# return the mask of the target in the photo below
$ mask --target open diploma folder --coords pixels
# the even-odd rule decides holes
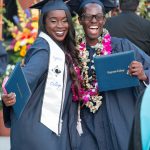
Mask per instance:
[[[96,73],[96,75],[98,83],[99,91],[106,91],[118,89],[130,87],[139,85],[139,81],[137,77],[135,76],[130,76],[128,73],[128,67],[133,60],[135,60],[134,55],[134,51],[128,51],[126,52],[122,52],[114,54],[102,56],[98,56],[94,57],[94,62]]]
[[[19,116],[20,118],[22,111],[23,113],[24,108],[28,101],[31,95],[31,91],[29,86],[27,82],[21,67],[20,64],[21,63],[17,63],[14,69],[5,85],[5,90],[6,88],[7,93],[14,92],[16,95],[16,103],[12,106],[14,110],[16,116],[19,120]]]

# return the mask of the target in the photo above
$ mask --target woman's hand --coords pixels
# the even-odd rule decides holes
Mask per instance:
[[[8,94],[4,94],[2,95],[2,99],[6,107],[7,106],[11,106],[15,104],[16,102],[16,97],[15,93],[10,93]]]
[[[135,76],[137,76],[139,80],[146,81],[148,79],[144,71],[142,63],[137,61],[132,61],[132,62],[129,67],[129,74]]]

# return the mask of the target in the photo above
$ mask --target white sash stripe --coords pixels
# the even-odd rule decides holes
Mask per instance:
[[[63,120],[62,119],[63,112],[63,108],[65,96],[66,87],[67,81],[67,67],[65,64],[64,77],[64,82],[63,95],[62,94],[63,97],[61,105],[60,118],[59,129],[60,134],[61,133]]]
[[[65,60],[65,55],[64,53],[58,45],[46,34],[42,32],[38,35],[43,38],[49,43],[50,51],[49,66],[48,73],[45,90],[43,101],[42,111],[41,118],[41,123],[42,123],[58,135],[60,135],[61,130],[60,127],[62,123],[62,115],[64,98],[65,88],[63,88],[65,83],[64,82],[64,78]],[[55,69],[59,70],[61,72],[57,73]],[[63,91],[64,89],[64,93]]]

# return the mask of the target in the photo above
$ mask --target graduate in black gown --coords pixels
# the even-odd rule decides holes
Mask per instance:
[[[149,107],[150,103],[149,99],[150,97],[150,86],[147,86],[147,87],[144,93],[142,93],[137,104],[134,119],[131,134],[130,138],[129,149],[127,150],[149,150],[150,148],[150,117],[149,115],[150,111]]]
[[[80,24],[83,26],[84,32],[83,34],[79,35],[79,43],[81,64],[80,71],[81,71],[81,75],[79,79],[83,79],[81,82],[81,86],[80,99],[84,102],[81,102],[81,113],[82,127],[83,133],[80,138],[79,150],[87,149],[90,150],[127,150],[128,148],[129,139],[132,126],[133,118],[137,101],[140,94],[145,88],[144,82],[149,84],[150,57],[128,40],[114,37],[110,37],[109,32],[105,29],[103,27],[105,23],[105,9],[102,3],[98,0],[83,0],[79,7],[79,12],[78,10]],[[95,81],[95,73],[93,61],[93,56],[98,55],[105,55],[115,53],[124,52],[130,50],[134,50],[135,54],[136,60],[131,63],[129,67],[129,73],[133,76],[137,76],[140,81],[140,85],[136,87],[125,88],[111,91],[103,92],[98,92],[97,85]],[[74,93],[74,99],[77,99],[75,95]]]
[[[71,86],[72,80],[77,83],[76,76],[76,72],[74,71],[73,64],[77,65],[77,51],[75,47],[74,34],[74,30],[71,19],[71,16],[67,6],[60,0],[53,0],[55,1],[50,1],[44,4],[39,3],[33,7],[41,9],[41,14],[39,24],[39,34],[36,40],[29,50],[25,58],[25,62],[24,67],[22,67],[24,73],[32,92],[32,94],[21,115],[19,119],[17,119],[13,111],[12,107],[15,103],[15,94],[13,93],[4,94],[2,97],[4,104],[4,117],[5,125],[11,128],[10,143],[11,141],[11,150],[72,150],[76,145],[76,140],[75,138],[77,134],[76,126],[77,122],[76,116],[77,112],[77,104],[72,102]],[[75,133],[68,134],[73,131]]]

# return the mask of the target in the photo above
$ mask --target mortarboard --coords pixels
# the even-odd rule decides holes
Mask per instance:
[[[80,9],[86,5],[88,3],[93,3],[91,2],[99,4],[101,4],[99,5],[103,4],[105,9],[106,13],[110,11],[112,9],[116,7],[116,0],[69,0],[67,3],[67,4],[70,8],[71,12],[75,12],[78,13]]]
[[[61,0],[44,0],[30,7],[31,8],[40,9],[41,11],[41,13],[45,13],[52,10],[68,10],[68,8],[66,4]]]
[[[103,3],[99,0],[83,0],[80,5],[79,8],[79,10],[85,6],[86,4],[91,3],[95,3],[103,6]]]
[[[50,12],[48,11],[59,10],[64,10],[70,17],[70,12],[68,6],[62,1],[64,0],[45,0],[41,1],[31,6],[30,8],[33,8],[41,10],[41,13],[39,21],[39,31],[41,31],[46,32],[45,25],[46,24],[42,21],[44,21],[44,17],[45,13]]]

